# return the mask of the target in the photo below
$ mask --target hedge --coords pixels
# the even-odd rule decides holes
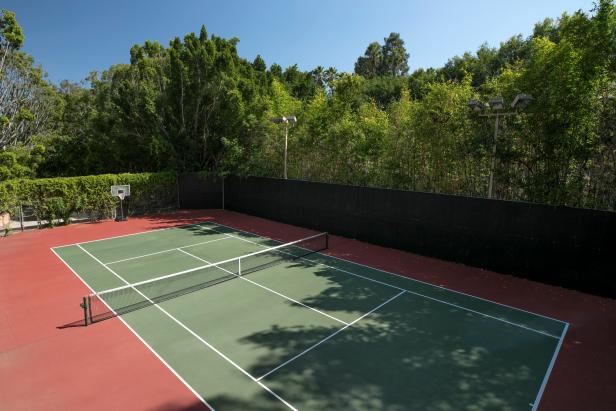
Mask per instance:
[[[120,184],[131,184],[131,195],[125,202],[125,210],[131,215],[169,208],[177,207],[177,174],[169,172],[162,173],[118,174],[109,174],[88,176],[36,179],[17,179],[0,182],[0,215],[5,211],[15,215],[19,206],[24,205],[32,208],[38,220],[46,220],[53,225],[55,220],[61,218],[68,223],[68,217],[74,213],[85,213],[93,220],[111,217],[117,205],[117,199],[110,196],[110,186]]]

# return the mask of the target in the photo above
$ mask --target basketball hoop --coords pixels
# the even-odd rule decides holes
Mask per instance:
[[[126,221],[127,218],[124,215],[123,206],[123,202],[126,197],[130,196],[130,185],[115,185],[111,187],[111,195],[119,198],[120,202],[120,216],[116,216],[115,220],[119,222],[122,221]]]

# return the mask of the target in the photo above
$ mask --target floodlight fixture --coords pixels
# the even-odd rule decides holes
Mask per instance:
[[[287,118],[285,117],[276,117],[271,119],[272,122],[278,124],[285,123],[287,122]]]
[[[484,109],[484,105],[481,101],[474,99],[473,99],[469,101],[468,106],[475,112],[480,112]]]
[[[297,123],[297,120],[296,116],[286,116],[287,121],[291,124],[293,124],[293,125]]]
[[[533,101],[533,97],[530,95],[522,93],[518,94],[517,94],[515,98],[511,104],[512,109],[516,109],[520,108],[521,109],[526,107]]]
[[[498,96],[500,97],[495,97],[490,99],[488,103],[491,109],[495,111],[503,110],[504,106],[504,101],[503,97]]]

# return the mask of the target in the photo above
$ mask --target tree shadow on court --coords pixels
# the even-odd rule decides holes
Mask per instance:
[[[537,349],[538,337],[520,333],[495,321],[407,293],[395,299],[345,330],[340,332],[312,350],[265,377],[262,382],[299,409],[374,410],[468,410],[475,411],[528,409],[545,371],[545,350]],[[266,348],[269,354],[255,360],[248,372],[258,378],[301,352],[297,349],[301,342],[322,340],[342,328],[336,325],[319,327],[275,327],[246,337],[244,341]],[[393,288],[381,293],[380,300],[375,303],[371,282],[366,286],[356,278],[352,286],[347,277],[324,267],[315,274],[327,279],[332,286],[300,302],[325,312],[347,310],[364,314],[401,291]],[[246,403],[228,398],[212,398],[212,404],[223,409],[274,409],[282,405],[266,392]]]
[[[135,217],[143,218],[154,224],[151,228],[156,229],[174,227],[185,227],[191,225],[214,221],[214,217],[204,216],[195,216],[194,214],[183,212],[171,212],[173,213],[157,214],[153,214],[134,216]]]
[[[265,238],[257,235],[244,232],[225,226],[217,224],[214,220],[208,219],[195,224],[185,224],[174,227],[186,231],[199,236],[209,236],[214,235],[227,234],[253,241],[265,246],[275,246],[281,244],[281,242],[274,240]]]

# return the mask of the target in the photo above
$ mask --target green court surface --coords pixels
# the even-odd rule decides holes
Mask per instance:
[[[204,403],[217,410],[324,410],[536,410],[568,325],[564,322],[431,285],[316,252],[300,258],[289,258],[238,277],[234,261],[215,269],[228,280],[125,313],[119,317]],[[53,250],[95,293],[180,272],[202,273],[194,268],[279,246],[279,242],[211,222],[59,247]],[[129,299],[143,293],[130,285],[123,298]],[[110,307],[117,303],[101,297]]]

